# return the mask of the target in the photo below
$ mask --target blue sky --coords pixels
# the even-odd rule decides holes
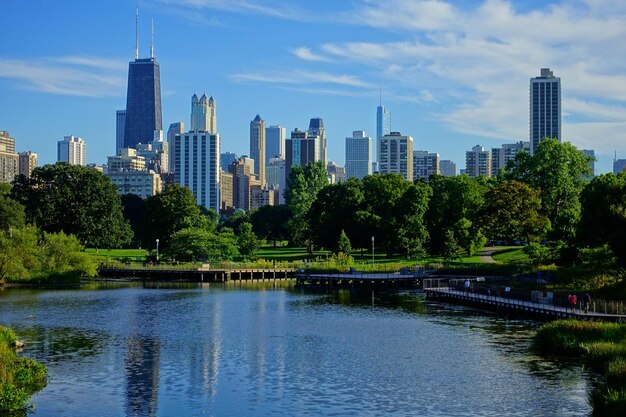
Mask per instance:
[[[155,54],[160,64],[164,129],[177,120],[189,124],[191,96],[194,92],[212,94],[217,100],[218,130],[222,138],[222,151],[249,154],[249,123],[258,112],[268,124],[281,124],[289,130],[307,128],[310,117],[322,117],[328,132],[328,158],[344,165],[344,138],[359,129],[373,135],[380,88],[384,104],[392,113],[392,129],[414,137],[414,148],[436,152],[464,169],[464,152],[478,143],[489,148],[518,140],[528,140],[528,79],[539,74],[540,67],[549,67],[562,79],[563,137],[578,147],[596,149],[596,173],[611,172],[614,150],[620,158],[626,158],[626,29],[626,3],[603,0],[546,1],[328,0],[307,1],[263,0],[140,0],[140,56],[149,55],[150,19],[155,19]],[[102,164],[115,148],[115,110],[125,108],[128,62],[134,58],[136,0],[81,1],[77,0],[5,0],[2,7],[5,18],[0,39],[0,130],[8,130],[16,140],[17,149],[37,151],[42,164],[56,160],[56,141],[72,133],[87,140],[87,161]]]

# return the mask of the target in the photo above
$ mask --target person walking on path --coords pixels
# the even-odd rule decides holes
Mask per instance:
[[[588,313],[590,305],[590,295],[587,293],[586,292],[583,296],[583,304],[584,312],[587,313]]]
[[[470,290],[470,283],[469,279],[466,279],[466,280],[464,284],[465,288],[465,292],[469,292]]]
[[[568,297],[568,303],[572,313],[576,312],[575,311],[577,300],[577,298],[575,294],[570,294]]]

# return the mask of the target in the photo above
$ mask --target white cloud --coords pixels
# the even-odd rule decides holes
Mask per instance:
[[[125,79],[125,68],[124,61],[85,56],[63,56],[34,60],[0,59],[0,78],[4,78],[16,80],[18,88],[38,91],[47,93],[63,95],[96,97],[105,96],[117,96],[124,93]]]
[[[169,6],[172,6],[177,9],[184,7],[195,9],[212,9],[235,13],[259,14],[272,17],[300,21],[304,21],[308,14],[284,1],[276,0],[193,0],[154,0],[158,3]]]
[[[315,54],[310,48],[304,47],[299,47],[292,50],[292,53],[299,58],[308,61],[326,61],[329,59],[321,55]]]
[[[369,85],[355,76],[343,74],[339,75],[322,72],[295,70],[288,72],[243,73],[234,74],[230,76],[234,81],[241,82],[253,82],[279,84],[298,84],[302,85],[319,83],[324,84],[334,84],[355,87],[366,87],[371,88]]]

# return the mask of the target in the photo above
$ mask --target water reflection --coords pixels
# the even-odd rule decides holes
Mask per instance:
[[[159,376],[159,357],[160,347],[157,341],[139,337],[136,334],[127,338],[127,350],[125,358],[126,390],[126,416],[155,416],[157,411]]]

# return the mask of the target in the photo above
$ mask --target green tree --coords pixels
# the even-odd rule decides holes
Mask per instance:
[[[579,226],[579,237],[582,243],[594,247],[599,247],[607,243],[622,266],[626,266],[626,227],[626,172],[617,174],[605,174],[594,178],[584,189],[581,194],[581,204],[582,208],[581,219]]]
[[[241,224],[236,235],[237,243],[237,247],[240,253],[244,258],[248,258],[254,255],[259,248],[260,247],[260,243],[252,229],[252,223],[246,222]]]
[[[305,244],[311,254],[313,250],[313,244],[308,225],[307,217],[309,209],[315,200],[319,191],[328,184],[328,178],[325,166],[321,161],[317,161],[308,164],[304,167],[297,165],[292,167],[287,183],[287,189],[285,193],[286,204],[291,210],[292,216],[288,223],[291,243],[296,245]]]
[[[250,222],[252,223],[254,233],[261,238],[272,242],[275,248],[278,241],[287,239],[288,235],[287,224],[291,216],[290,208],[285,205],[280,205],[274,206],[266,205],[252,212],[250,216]]]
[[[429,235],[425,222],[425,216],[432,193],[432,189],[427,183],[417,182],[414,184],[409,185],[395,206],[392,228],[396,231],[396,239],[390,238],[389,245],[393,247],[395,252],[401,253],[408,259],[412,257],[419,257],[425,255],[425,246],[428,239]]]
[[[505,175],[507,179],[520,181],[528,184],[539,191],[542,204],[542,211],[549,219],[551,226],[550,237],[554,240],[562,240],[566,242],[573,242],[580,217],[581,207],[579,197],[591,173],[590,162],[594,159],[586,155],[568,142],[561,143],[554,139],[547,138],[542,140],[532,156],[527,153],[521,152],[516,155],[515,159],[509,162]]]
[[[159,239],[159,244],[162,251],[167,254],[171,236],[178,231],[188,228],[204,229],[206,230],[210,229],[209,223],[206,217],[202,213],[196,203],[196,199],[190,189],[176,184],[172,184],[167,186],[162,192],[151,197],[146,201],[145,239],[143,243],[145,247],[152,249],[156,247],[156,239]]]
[[[442,254],[449,240],[447,235],[448,231],[453,233],[455,243],[461,246],[466,253],[471,254],[474,249],[479,247],[486,242],[477,219],[477,215],[484,202],[484,194],[488,185],[480,180],[472,179],[465,175],[450,177],[436,175],[431,177],[430,184],[432,192],[426,217],[427,228],[430,236],[430,252],[434,254]]]
[[[346,235],[344,230],[342,230],[337,245],[337,253],[342,253],[348,255],[350,255],[352,249],[350,240],[347,235]]]
[[[443,232],[444,240],[442,249],[441,254],[445,263],[448,264],[452,261],[460,258],[459,254],[462,249],[456,241],[455,234],[452,230],[448,229]]]
[[[34,169],[29,179],[21,175],[15,180],[11,193],[12,197],[25,207],[27,221],[35,224],[44,232],[62,232],[76,236],[83,245],[97,247],[120,247],[130,242],[132,235],[131,228],[123,217],[120,199],[116,188],[105,175],[93,169],[61,163],[46,165]]]
[[[31,271],[39,269],[40,257],[38,253],[38,234],[37,229],[33,226],[29,226],[20,229],[0,230],[0,284],[9,279],[26,279],[30,277]]]
[[[529,245],[532,241],[537,241],[547,233],[550,223],[546,216],[541,213],[541,200],[538,192],[527,184],[517,181],[505,181],[486,192],[484,205],[480,210],[478,216],[483,229],[488,238],[500,240],[525,240]]]
[[[25,216],[24,207],[19,203],[10,197],[11,186],[8,184],[0,184],[0,230],[6,230],[20,228],[24,226],[25,222]]]
[[[38,252],[41,257],[41,262],[40,266],[41,270],[45,275],[54,274],[74,273],[78,276],[97,276],[97,267],[95,259],[91,256],[84,252],[84,248],[75,236],[67,235],[62,232],[56,233],[48,233],[44,232],[43,237],[40,243]]]
[[[133,244],[140,247],[145,239],[144,232],[144,223],[147,212],[146,201],[137,195],[133,194],[125,194],[121,196],[121,202],[123,210],[123,216],[130,225],[133,232]]]
[[[219,233],[212,232],[204,228],[185,228],[174,233],[166,250],[166,255],[176,260],[185,262],[206,261],[215,262],[227,260],[231,260],[237,253],[235,242],[235,237],[230,229],[226,229]]]

